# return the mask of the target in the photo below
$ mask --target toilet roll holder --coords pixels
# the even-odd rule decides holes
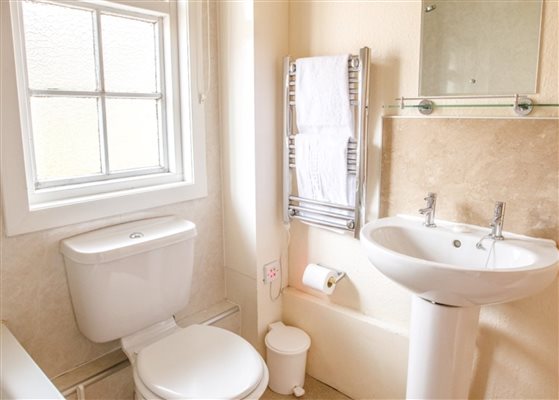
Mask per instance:
[[[303,274],[302,281],[303,284],[308,287],[315,290],[320,291],[328,295],[332,294],[335,289],[335,285],[346,276],[346,273],[323,265],[311,263],[307,265]]]
[[[346,273],[345,272],[333,270],[332,268],[326,267],[324,267],[330,269],[336,273],[336,276],[334,277],[330,277],[328,280],[327,284],[328,288],[330,288],[335,285],[342,279],[346,276]]]

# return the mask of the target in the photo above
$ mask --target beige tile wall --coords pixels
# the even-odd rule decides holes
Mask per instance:
[[[173,214],[193,221],[197,225],[198,235],[196,242],[195,265],[190,303],[183,315],[194,313],[220,301],[225,298],[223,259],[220,141],[219,136],[219,116],[216,47],[215,4],[212,2],[211,15],[212,68],[211,73],[213,83],[206,104],[206,130],[208,197],[201,199],[95,221],[11,237],[6,237],[0,225],[0,315],[14,334],[42,369],[50,378],[97,357],[118,346],[116,342],[105,344],[93,344],[79,332],[75,322],[67,285],[63,260],[59,250],[59,241],[64,238],[101,227],[141,218]]]
[[[504,229],[517,233],[558,240],[558,171],[559,119],[496,119],[418,118],[383,118],[383,152],[381,198],[381,215],[386,216],[401,213],[416,215],[417,209],[423,206],[423,198],[427,191],[438,192],[437,217],[448,220],[487,226],[493,213],[494,201],[499,200],[507,202]]]
[[[130,400],[134,398],[134,383],[132,377],[132,366],[128,366],[102,380],[95,383],[87,387],[85,391],[85,396],[86,400],[99,400],[103,399],[120,400]]]

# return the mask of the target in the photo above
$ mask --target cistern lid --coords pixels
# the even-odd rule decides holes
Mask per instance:
[[[162,339],[146,347],[139,352],[137,360],[137,369],[140,379],[151,391],[165,399],[183,399],[187,398],[208,399],[235,399],[242,398],[251,393],[260,383],[264,372],[262,359],[253,347],[241,337],[221,328],[199,325],[192,325]]]
[[[183,241],[196,236],[196,226],[192,222],[172,216],[140,220],[103,228],[66,239],[61,242],[61,251],[65,257],[82,264],[94,264],[111,261],[152,250],[175,243]]]

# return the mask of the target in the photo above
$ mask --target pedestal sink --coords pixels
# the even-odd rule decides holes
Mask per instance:
[[[361,243],[372,265],[389,278],[413,293],[407,385],[407,399],[458,398],[467,398],[471,376],[480,306],[517,300],[537,293],[553,282],[556,278],[559,266],[559,252],[554,241],[529,237],[504,232],[505,240],[497,241],[486,239],[481,242],[482,248],[475,245],[490,231],[485,228],[436,220],[437,228],[429,228],[422,225],[422,219],[408,216],[397,216],[375,220],[365,225],[360,232]]]

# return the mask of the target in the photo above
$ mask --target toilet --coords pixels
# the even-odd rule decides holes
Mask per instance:
[[[117,225],[86,233],[63,240],[60,249],[64,257],[72,302],[79,329],[90,340],[100,343],[118,339],[132,366],[136,399],[259,399],[264,392],[269,380],[268,370],[260,354],[243,338],[227,330],[207,325],[192,325],[181,329],[172,316],[189,303],[194,259],[194,243],[197,228],[192,222],[174,217],[161,217]]]

